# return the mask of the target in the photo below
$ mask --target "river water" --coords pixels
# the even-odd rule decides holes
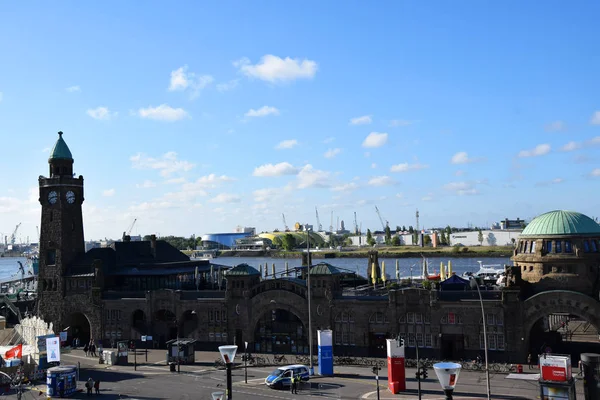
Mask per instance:
[[[494,266],[499,269],[505,265],[513,265],[509,257],[492,257],[470,258],[461,257],[457,258],[449,257],[447,259],[436,257],[428,259],[429,273],[440,272],[440,261],[446,265],[451,260],[453,271],[460,275],[467,271],[476,272],[479,268],[478,261],[482,261],[483,265]],[[274,263],[276,272],[281,272],[285,270],[285,262],[289,268],[299,267],[302,263],[300,258],[287,259],[266,257],[217,257],[211,261],[217,265],[233,266],[245,263],[258,269],[268,264],[270,275],[272,266]],[[326,262],[346,271],[355,272],[363,276],[367,276],[368,262],[366,258],[348,258],[318,259],[314,258],[312,263]],[[18,261],[22,262],[27,272],[27,259],[23,257],[0,258],[0,281],[19,278],[18,273]],[[398,259],[401,278],[420,275],[422,266],[422,258],[418,257]],[[380,264],[385,260],[386,272],[390,277],[395,277],[396,258],[379,258]]]

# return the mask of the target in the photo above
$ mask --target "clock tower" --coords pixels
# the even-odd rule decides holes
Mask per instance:
[[[64,277],[68,268],[78,256],[85,252],[82,210],[84,190],[82,175],[75,179],[73,172],[73,157],[62,136],[63,132],[58,132],[59,136],[49,156],[49,177],[39,176],[39,200],[41,204],[41,221],[40,228],[38,292],[39,316],[43,318],[48,322],[53,322],[55,329],[61,326],[63,305],[65,294],[65,282]]]

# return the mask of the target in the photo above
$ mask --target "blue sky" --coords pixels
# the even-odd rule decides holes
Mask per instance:
[[[419,208],[422,226],[489,224],[504,218],[528,218],[553,209],[571,209],[598,217],[600,126],[600,57],[597,52],[599,2],[528,2],[416,2],[303,1],[143,2],[41,2],[34,7],[19,3],[0,4],[0,164],[5,180],[0,191],[0,231],[7,235],[21,221],[20,238],[35,237],[41,209],[37,200],[37,176],[47,173],[47,155],[60,129],[74,156],[76,173],[85,177],[84,223],[87,239],[116,238],[137,218],[133,234],[185,235],[232,231],[237,225],[254,226],[260,231],[283,228],[282,212],[291,226],[296,222],[316,224],[315,205],[325,228],[339,219],[351,227],[355,211],[364,230],[381,228],[374,206],[391,225],[414,225],[414,211]]]

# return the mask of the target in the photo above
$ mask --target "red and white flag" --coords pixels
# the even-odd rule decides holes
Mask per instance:
[[[5,358],[9,359],[12,358],[21,358],[22,356],[22,344],[20,344],[12,348],[5,353]]]

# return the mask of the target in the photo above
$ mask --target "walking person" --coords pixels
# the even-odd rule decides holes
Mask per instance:
[[[90,352],[93,357],[94,357],[98,356],[96,354],[96,347],[93,341],[91,341],[90,344]]]
[[[99,385],[100,387],[100,381],[98,380],[97,379],[94,383],[95,394],[100,394],[100,390]]]
[[[296,378],[294,374],[292,372],[291,377],[291,393],[293,394],[297,393],[297,387]]]
[[[94,386],[94,382],[92,378],[91,377],[86,381],[85,386],[87,390],[87,396],[92,395],[92,390]]]
[[[85,343],[87,344],[85,344],[83,349],[86,357],[88,357],[89,348],[89,344]]]
[[[532,355],[530,352],[527,357],[527,361],[528,363],[529,369],[533,369],[532,359]]]

